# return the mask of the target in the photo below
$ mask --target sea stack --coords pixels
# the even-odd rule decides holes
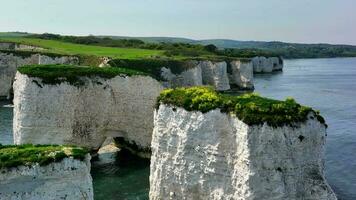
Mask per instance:
[[[43,145],[39,146],[29,145],[23,145],[19,146],[0,146],[0,199],[3,200],[56,200],[60,199],[73,200],[93,200],[93,193],[92,178],[90,174],[90,156],[87,151],[76,147],[53,146]],[[12,160],[5,160],[7,155]]]
[[[253,200],[268,199],[324,199],[333,200],[337,198],[325,180],[323,165],[324,147],[326,135],[326,125],[322,117],[315,111],[310,108],[297,104],[294,100],[278,101],[265,98],[252,94],[229,98],[218,94],[208,88],[197,87],[188,89],[165,90],[160,95],[154,119],[154,128],[151,149],[152,149],[150,183],[150,199],[249,199]]]

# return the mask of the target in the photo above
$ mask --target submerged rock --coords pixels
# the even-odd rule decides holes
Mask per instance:
[[[313,113],[309,114],[306,121],[292,125],[271,126],[266,123],[262,125],[249,125],[242,121],[232,114],[222,113],[218,108],[205,113],[197,111],[188,111],[182,108],[161,104],[155,113],[153,137],[151,147],[152,151],[150,181],[150,199],[249,199],[253,200],[268,199],[314,199],[333,200],[337,198],[327,183],[324,176],[324,149],[326,133],[326,128]]]

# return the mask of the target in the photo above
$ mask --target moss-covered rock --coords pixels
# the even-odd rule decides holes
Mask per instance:
[[[113,78],[120,75],[130,76],[135,75],[147,75],[146,73],[131,69],[116,67],[110,67],[104,68],[83,66],[63,65],[29,65],[18,68],[18,70],[20,73],[28,75],[30,77],[34,77],[42,79],[42,82],[46,84],[59,84],[63,82],[67,82],[73,85],[80,85],[84,84],[82,77],[99,77],[108,79]]]
[[[204,113],[216,109],[221,109],[222,112],[233,113],[242,121],[249,125],[257,125],[266,123],[271,126],[279,126],[288,125],[293,126],[297,123],[307,121],[309,113],[314,113],[317,118],[321,123],[325,124],[325,120],[320,116],[318,112],[309,107],[303,106],[297,103],[292,98],[288,98],[284,101],[275,100],[267,98],[261,97],[257,94],[253,93],[249,94],[243,94],[239,96],[234,96],[221,94],[208,87],[194,87],[190,88],[185,88],[169,89],[162,91],[157,101],[157,108],[161,103],[184,108],[189,111],[200,111]]]
[[[161,73],[161,68],[165,67],[170,69],[172,73],[177,74],[179,74],[189,69],[196,67],[196,66],[193,62],[181,60],[165,59],[151,58],[153,59],[116,59],[112,60],[109,62],[110,66],[115,67],[128,69],[135,70],[148,74],[154,78],[158,80],[162,80]]]
[[[4,146],[0,144],[0,168],[7,168],[16,167],[22,165],[28,166],[37,163],[41,165],[47,165],[53,162],[58,162],[68,157],[72,157],[75,159],[83,160],[88,152],[86,149],[77,147],[69,146],[47,145],[34,145],[30,144],[18,145],[8,145]]]

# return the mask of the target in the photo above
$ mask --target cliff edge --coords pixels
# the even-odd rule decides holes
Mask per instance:
[[[192,88],[188,89],[166,90],[160,95],[158,108],[155,113],[153,137],[151,147],[152,151],[150,181],[150,199],[249,199],[253,200],[268,199],[314,199],[333,200],[337,198],[325,180],[323,156],[326,133],[326,126],[321,116],[310,108],[302,106],[289,99],[285,101],[278,101],[264,98],[254,95],[245,95],[237,97],[229,97],[220,95],[207,88]]]
[[[90,155],[84,150],[80,148],[42,145],[41,146],[25,145],[19,146],[0,146],[0,199],[5,200],[56,200],[60,199],[75,200],[93,200],[93,192],[92,179],[90,173]],[[6,157],[12,158],[7,161]]]

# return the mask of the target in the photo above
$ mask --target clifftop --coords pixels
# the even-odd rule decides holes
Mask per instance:
[[[47,165],[53,162],[58,162],[65,158],[69,157],[73,157],[75,159],[83,160],[88,152],[87,150],[82,148],[69,146],[47,145],[36,145],[27,144],[23,145],[8,145],[4,146],[0,145],[0,168],[9,168],[18,166],[23,165],[30,165],[35,163],[39,163],[41,165]]]
[[[297,103],[292,98],[288,98],[284,101],[275,100],[267,98],[261,97],[257,94],[254,93],[250,94],[244,94],[240,96],[232,96],[221,94],[208,87],[194,87],[190,88],[186,88],[168,89],[163,91],[158,98],[157,103],[157,108],[160,103],[174,106],[181,107],[189,111],[200,111],[205,113],[218,108],[223,112],[233,113],[242,121],[249,125],[256,125],[266,123],[271,126],[279,126],[288,125],[293,126],[295,123],[307,121],[309,113],[314,113],[319,122],[325,124],[325,120],[320,116],[318,112],[309,107],[303,106]]]
[[[129,76],[136,75],[148,75],[147,73],[136,70],[116,67],[109,67],[105,68],[93,67],[82,66],[64,65],[56,64],[54,65],[29,65],[18,68],[18,71],[23,74],[25,74],[31,77],[34,77],[42,79],[43,83],[50,84],[58,84],[65,81],[71,84],[76,85],[80,85],[84,82],[79,77],[87,77],[96,76],[109,79],[119,75],[125,75]]]

